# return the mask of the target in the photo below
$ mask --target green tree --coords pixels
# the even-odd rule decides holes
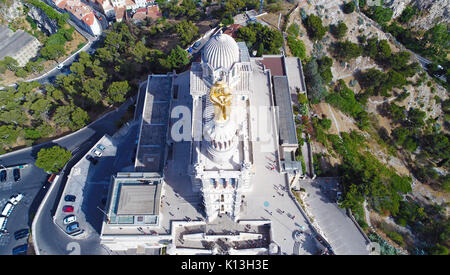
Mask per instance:
[[[187,51],[186,51],[179,46],[177,44],[176,48],[172,49],[172,50],[166,59],[161,61],[164,66],[170,70],[173,69],[180,69],[186,66],[190,62]]]
[[[14,128],[13,126],[9,125],[2,125],[4,126],[0,126],[0,144],[2,145],[9,146],[13,145],[16,141],[20,134],[20,131]]]
[[[119,82],[112,82],[108,89],[108,95],[107,99],[110,104],[117,103],[121,103],[125,101],[125,96],[128,92],[130,89],[129,84],[128,86],[128,81],[123,81]]]
[[[18,64],[18,62],[14,58],[7,56],[6,55],[2,61],[0,61],[6,68],[7,69],[14,72],[19,69]]]
[[[344,22],[340,22],[336,25],[332,25],[330,28],[331,33],[338,39],[341,39],[345,37],[347,33],[348,29],[348,28]]]
[[[287,41],[289,47],[293,55],[303,60],[304,59],[306,58],[306,49],[304,44],[303,41],[299,40],[292,36],[288,36]]]
[[[56,173],[60,171],[72,157],[72,153],[70,151],[58,146],[54,146],[50,148],[43,148],[38,152],[37,157],[35,164],[38,167],[43,169],[44,171],[49,172]]]
[[[89,117],[86,111],[78,107],[75,107],[72,112],[71,115],[71,117],[73,124],[71,128],[72,130],[76,130],[81,128],[84,127],[89,119]]]
[[[398,20],[402,23],[404,24],[408,22],[416,13],[417,12],[416,8],[411,6],[407,6],[402,12]]]
[[[192,42],[194,39],[198,34],[198,27],[196,26],[190,21],[182,20],[184,21],[181,21],[175,25],[175,29],[178,37],[180,38],[180,42],[183,47]]]
[[[343,42],[337,42],[334,47],[334,53],[337,59],[348,61],[353,58],[359,57],[362,53],[362,48],[358,45],[353,43],[348,40],[347,40]]]
[[[351,0],[350,1],[345,3],[343,9],[344,13],[349,14],[353,12],[354,12],[355,8],[355,3]]]
[[[308,16],[304,23],[305,27],[307,30],[308,36],[314,41],[321,40],[328,30],[328,28],[322,25],[322,21],[320,17],[313,14],[309,15],[311,16]]]

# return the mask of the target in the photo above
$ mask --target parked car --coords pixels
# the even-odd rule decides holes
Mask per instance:
[[[77,232],[80,231],[79,223],[78,222],[74,222],[70,224],[66,227],[66,231],[68,234],[72,234]]]
[[[15,196],[11,196],[9,202],[10,202],[14,205],[17,205],[24,196],[23,194],[19,193],[19,194]]]
[[[0,180],[1,182],[5,182],[7,178],[7,171],[5,170],[1,170],[0,173]]]
[[[62,63],[58,65],[57,68],[59,70],[63,68],[64,64],[62,64]]]
[[[69,224],[76,221],[76,216],[74,215],[68,215],[70,216],[66,216],[63,221],[65,225],[66,224]]]
[[[12,250],[12,254],[15,255],[25,255],[25,252],[26,254],[28,248],[28,244],[23,244],[25,245],[21,245],[16,247]]]
[[[63,207],[63,212],[68,213],[72,213],[74,209],[74,207],[72,206],[67,205]]]
[[[339,202],[342,196],[342,192],[337,192],[336,198],[336,202]]]
[[[14,179],[16,182],[20,180],[21,176],[20,175],[20,170],[19,168],[15,168],[14,170],[13,168],[13,173]]]
[[[28,237],[29,233],[29,229],[27,227],[26,229],[22,229],[15,232],[14,235],[15,239],[18,240],[25,237]]]
[[[94,165],[96,165],[98,161],[98,158],[96,158],[90,155],[87,155],[86,158],[88,160]]]
[[[95,149],[93,149],[92,152],[94,154],[98,157],[99,157],[103,154],[101,152]]]
[[[95,147],[103,151],[107,148],[101,144],[99,144]]]
[[[196,41],[198,42],[195,42],[192,48],[195,50],[201,45],[201,41]]]
[[[76,198],[76,196],[72,195],[66,195],[64,199],[66,202],[75,202]]]

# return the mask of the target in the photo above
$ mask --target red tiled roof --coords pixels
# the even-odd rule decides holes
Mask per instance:
[[[119,19],[123,19],[123,18],[125,14],[125,8],[123,7],[117,8],[119,7],[116,7],[114,8],[116,20]]]
[[[264,57],[262,61],[262,62],[268,70],[269,68],[271,72],[272,77],[273,76],[285,76],[284,66],[283,62],[282,57]]]
[[[147,16],[152,18],[153,19],[157,19],[161,17],[162,17],[162,13],[160,11],[158,6],[156,4],[155,6],[147,7]]]
[[[93,25],[95,18],[94,14],[92,12],[84,16],[82,20],[89,26]]]

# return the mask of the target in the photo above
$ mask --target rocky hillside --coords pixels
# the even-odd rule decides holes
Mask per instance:
[[[420,30],[427,30],[435,24],[439,23],[443,23],[450,24],[450,0],[385,0],[385,6],[391,8],[394,12],[393,17],[395,18],[401,15],[404,9],[409,5],[417,8],[420,13],[414,16],[408,24],[410,26],[416,28]]]
[[[6,24],[11,21],[20,16],[22,12],[23,5],[21,1],[19,0],[1,0],[0,3],[0,23],[2,24]]]

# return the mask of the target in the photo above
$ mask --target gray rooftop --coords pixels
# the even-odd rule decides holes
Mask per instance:
[[[240,54],[240,62],[250,62],[250,56],[248,50],[248,49],[245,42],[237,42],[238,48],[239,46]]]
[[[160,172],[163,168],[165,160],[165,153],[168,130],[169,117],[172,83],[172,76],[153,76],[149,76],[147,86],[140,132],[139,143],[137,151],[137,157],[135,165],[136,171],[155,172]]]
[[[290,94],[288,80],[286,76],[273,76],[273,86],[275,97],[275,104],[278,108],[279,120],[278,124],[279,128],[280,144],[291,145],[298,145],[297,137],[296,132],[292,107],[291,96]]]
[[[149,214],[154,215],[159,213],[155,213],[155,202],[159,201],[155,196],[157,193],[159,185],[157,184],[155,185],[140,184],[136,185],[122,185],[120,188],[120,192],[117,210],[117,215],[144,215]]]
[[[7,56],[12,56],[16,54],[23,47],[24,47],[31,42],[37,38],[21,30],[14,32],[3,25],[0,25],[0,60]]]

